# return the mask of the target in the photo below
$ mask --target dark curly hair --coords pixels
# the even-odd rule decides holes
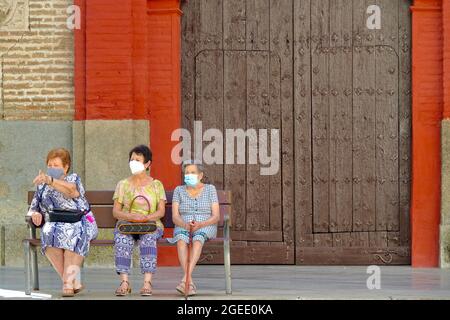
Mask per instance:
[[[135,147],[129,152],[129,160],[131,160],[131,157],[133,153],[137,154],[138,155],[142,155],[144,158],[144,163],[147,163],[148,161],[152,161],[152,152],[148,146],[144,145],[139,145]]]

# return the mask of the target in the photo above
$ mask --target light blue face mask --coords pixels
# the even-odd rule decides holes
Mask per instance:
[[[57,179],[61,178],[64,174],[64,169],[60,168],[54,168],[51,167],[47,168],[47,175],[55,179]]]
[[[187,186],[192,187],[196,186],[198,183],[199,182],[198,175],[194,174],[186,174],[184,177],[184,181]]]

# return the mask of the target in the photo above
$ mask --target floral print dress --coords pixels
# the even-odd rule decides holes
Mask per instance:
[[[98,234],[98,228],[93,214],[90,210],[90,206],[85,196],[85,190],[78,175],[74,173],[64,177],[63,180],[67,182],[76,184],[80,197],[71,199],[67,198],[60,192],[45,184],[38,185],[37,190],[30,206],[29,213],[34,212],[39,212],[44,215],[46,221],[41,230],[41,236],[42,254],[45,254],[46,248],[51,247],[72,251],[86,258],[90,245],[90,241],[96,238]],[[48,222],[48,213],[55,208],[66,210],[75,210],[90,211],[78,222],[74,223],[52,222]]]

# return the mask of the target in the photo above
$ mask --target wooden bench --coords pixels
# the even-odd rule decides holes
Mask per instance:
[[[226,294],[232,294],[231,285],[230,246],[231,206],[231,191],[218,191],[218,195],[220,206],[220,221],[218,224],[218,238],[208,241],[211,242],[223,242],[224,252],[225,280]],[[29,239],[23,239],[25,268],[25,290],[26,294],[30,295],[32,290],[39,290],[39,280],[38,271],[37,252],[41,245],[40,239],[36,238],[36,230],[38,229],[32,222],[30,217],[26,215],[26,220],[29,230]],[[86,196],[90,204],[99,229],[114,229],[117,220],[113,216],[112,212],[113,202],[112,197],[114,191],[87,191]],[[165,215],[162,221],[166,228],[173,228],[172,215],[172,199],[173,191],[166,192],[167,199]],[[114,240],[91,240],[91,246],[113,246]],[[168,246],[177,244],[171,244],[163,238],[158,241],[158,246]],[[35,192],[31,190],[28,194],[28,204],[31,204]]]

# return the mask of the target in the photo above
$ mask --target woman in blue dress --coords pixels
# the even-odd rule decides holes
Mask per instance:
[[[82,291],[84,287],[76,277],[89,250],[90,241],[97,237],[98,229],[88,202],[85,197],[85,191],[78,175],[74,173],[68,174],[71,163],[69,151],[61,148],[50,151],[47,157],[47,174],[40,172],[33,182],[37,188],[28,213],[32,218],[33,223],[39,227],[45,219],[41,234],[42,254],[47,257],[63,282],[63,297],[70,297]],[[65,210],[75,210],[88,212],[76,223],[49,222],[47,214],[55,208]]]
[[[182,167],[185,185],[179,186],[174,190],[172,202],[172,216],[175,227],[174,232],[174,237],[167,240],[172,243],[177,243],[178,256],[180,264],[184,270],[184,275],[180,283],[176,288],[181,294],[185,294],[185,290],[187,273],[191,275],[197,263],[202,251],[203,246],[205,242],[216,237],[217,233],[217,224],[220,219],[219,203],[216,189],[214,185],[202,183],[204,172],[203,167],[199,161],[185,161]],[[196,287],[192,280],[190,281],[187,295],[191,296],[196,294]],[[187,269],[187,264],[188,246],[190,242],[190,231],[192,238],[192,248],[189,259],[189,269]]]

